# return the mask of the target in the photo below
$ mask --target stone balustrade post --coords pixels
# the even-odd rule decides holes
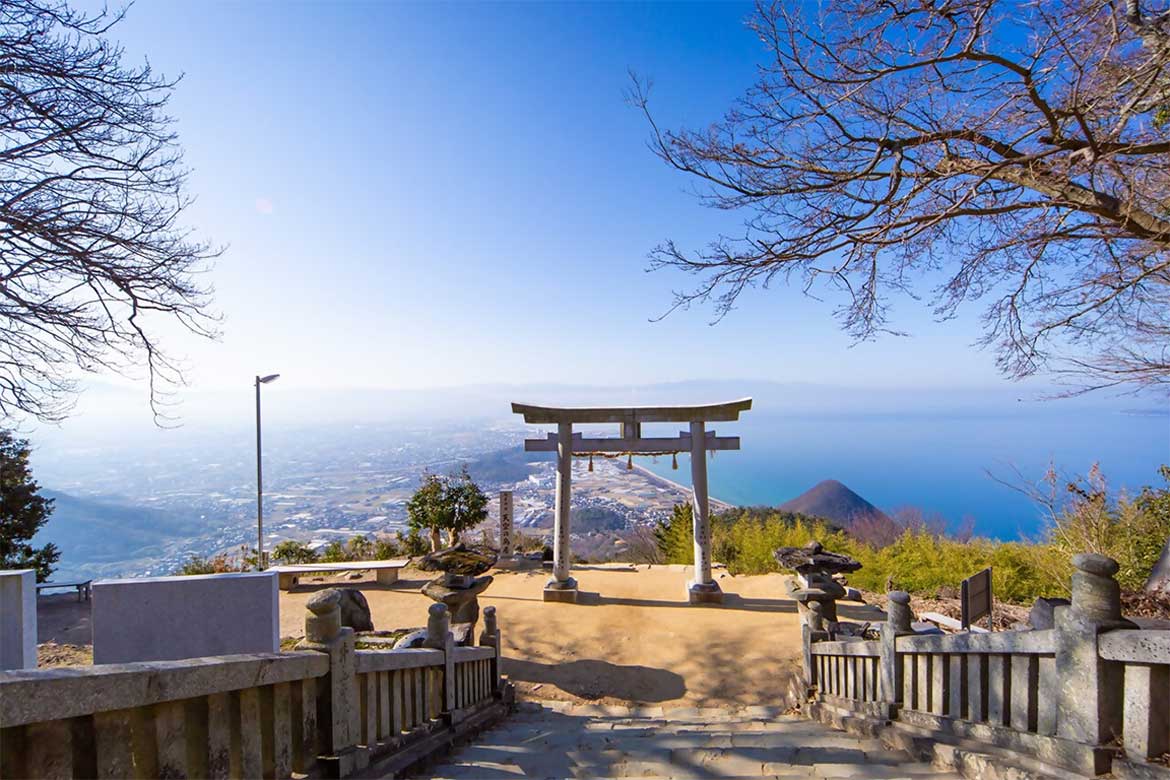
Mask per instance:
[[[819,684],[812,658],[811,646],[813,642],[825,638],[823,615],[823,605],[819,602],[809,602],[806,608],[805,617],[801,624],[802,640],[802,664],[806,688],[811,689]]]
[[[444,716],[453,724],[457,722],[456,701],[455,646],[453,634],[450,629],[450,615],[447,607],[443,602],[430,605],[428,612],[427,635],[424,641],[424,647],[442,650],[444,654],[443,699]]]
[[[318,758],[324,774],[331,777],[344,777],[368,766],[369,758],[367,751],[357,746],[360,735],[360,704],[356,675],[355,639],[353,629],[341,626],[340,607],[341,593],[333,588],[315,593],[306,603],[305,638],[297,645],[297,649],[321,652],[328,655],[330,664],[329,674],[320,680],[318,689],[320,744],[326,754]]]
[[[1120,586],[1114,578],[1119,569],[1117,561],[1100,554],[1086,553],[1073,557],[1074,571],[1071,584],[1071,605],[1057,607],[1055,614],[1058,724],[1057,736],[1087,748],[1068,757],[1068,764],[1088,774],[1100,774],[1111,770],[1111,744],[1122,732],[1124,693],[1124,665],[1100,658],[1098,643],[1100,635],[1116,628],[1132,628],[1133,624],[1121,617]]]
[[[903,688],[903,670],[896,652],[896,637],[913,633],[909,594],[904,591],[891,591],[887,598],[887,621],[880,628],[880,700],[892,707],[899,704]]]
[[[502,649],[501,636],[498,626],[496,610],[495,606],[486,606],[483,611],[484,627],[479,638],[479,646],[493,647],[494,653],[491,664],[493,687],[493,691],[498,691],[501,685],[500,668],[500,661]]]

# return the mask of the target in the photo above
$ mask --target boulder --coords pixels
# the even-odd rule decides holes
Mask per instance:
[[[359,590],[348,588],[337,589],[340,593],[340,599],[341,625],[353,628],[355,632],[362,631],[373,631],[374,627],[369,606],[364,594]]]
[[[394,649],[422,648],[426,639],[427,631],[424,627],[410,632],[401,637],[394,645]]]
[[[425,554],[417,566],[423,571],[440,572],[471,577],[482,574],[494,566],[498,558],[498,553],[485,545],[472,545],[460,543],[452,547]]]
[[[1030,611],[1027,622],[1030,627],[1035,630],[1045,630],[1054,628],[1054,609],[1059,606],[1067,606],[1071,603],[1068,599],[1060,598],[1048,598],[1042,597],[1037,599]]]

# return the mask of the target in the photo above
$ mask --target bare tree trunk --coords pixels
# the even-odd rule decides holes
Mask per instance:
[[[1168,539],[1164,546],[1160,557],[1145,584],[1145,591],[1170,596],[1170,539]]]
[[[441,549],[441,542],[440,531],[438,527],[431,527],[430,534],[431,548],[432,552],[436,552]]]
[[[448,530],[448,543],[450,547],[453,547],[459,543],[459,536],[457,531],[453,530]]]

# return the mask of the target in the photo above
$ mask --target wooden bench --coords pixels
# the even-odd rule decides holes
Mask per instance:
[[[389,585],[397,582],[400,570],[409,565],[410,559],[397,560],[361,561],[283,565],[269,567],[268,571],[272,571],[278,573],[278,587],[282,590],[289,590],[297,585],[301,576],[313,573],[320,573],[346,571],[375,570],[378,584]]]
[[[38,594],[43,590],[66,588],[76,588],[79,603],[83,599],[90,600],[92,579],[83,581],[71,583],[61,583],[47,582],[39,584],[36,587]]]

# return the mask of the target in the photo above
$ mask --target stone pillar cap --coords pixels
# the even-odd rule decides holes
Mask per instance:
[[[341,597],[340,592],[336,589],[331,588],[316,593],[309,598],[306,603],[306,608],[315,614],[320,615],[326,614],[336,608],[339,608]]]
[[[910,605],[910,595],[905,591],[893,591],[888,594],[888,599],[893,602],[904,605]]]
[[[444,603],[434,603],[427,609],[430,616],[440,617],[446,613],[448,608]]]
[[[1096,553],[1082,553],[1074,556],[1072,560],[1074,566],[1079,570],[1094,575],[1110,577],[1118,573],[1120,567],[1117,561],[1107,556]]]

